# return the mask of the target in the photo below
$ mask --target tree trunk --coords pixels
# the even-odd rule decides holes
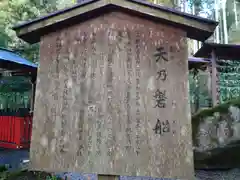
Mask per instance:
[[[218,0],[216,0],[214,1],[215,11],[215,20],[218,21],[219,21],[219,11]],[[215,32],[215,37],[216,35],[215,39],[216,43],[219,43],[220,42],[219,27],[218,25]]]
[[[227,45],[228,41],[228,32],[227,28],[226,13],[226,0],[223,0],[222,2],[223,16],[223,21],[224,35],[224,43],[226,43]]]

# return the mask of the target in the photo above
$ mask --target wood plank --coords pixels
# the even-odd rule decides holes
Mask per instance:
[[[211,54],[212,54],[211,63],[211,84],[212,100],[212,106],[216,106],[218,103],[218,99],[217,84],[217,75],[216,60],[217,58],[215,54],[214,49]]]
[[[120,180],[120,177],[119,176],[107,175],[98,175],[98,180]]]
[[[190,115],[190,109],[188,101],[188,70],[186,33],[180,30],[169,27],[163,24],[159,25],[149,21],[127,15],[119,12],[115,12],[48,35],[42,38],[40,52],[40,65],[38,71],[31,149],[31,168],[35,170],[54,171],[66,171],[115,175],[164,177],[179,178],[192,180],[194,175],[193,165],[192,138]]]

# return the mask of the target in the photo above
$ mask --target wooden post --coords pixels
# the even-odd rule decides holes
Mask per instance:
[[[216,57],[215,51],[213,49],[212,51],[211,63],[212,67],[211,65],[212,70],[211,77],[211,86],[212,102],[212,106],[216,106],[218,104],[217,95],[217,76],[216,61],[217,58]]]
[[[31,114],[34,110],[34,105],[35,95],[36,81],[36,77],[31,77],[31,82],[32,88],[31,97],[30,112]]]
[[[212,95],[211,90],[211,83],[212,85],[211,80],[211,64],[209,64],[206,71],[207,71],[208,75],[208,82],[207,86],[208,92],[208,101],[209,99],[208,103],[208,107],[211,107],[212,105],[212,97],[211,93]]]
[[[102,175],[98,174],[98,180],[119,180],[120,178],[120,176],[112,175]]]
[[[196,87],[195,92],[195,111],[196,113],[199,109],[200,107],[199,98],[200,100],[199,94],[200,96],[199,92],[200,94],[199,89],[200,88],[199,85],[200,85],[199,82],[199,71],[198,74],[195,78],[195,83]]]

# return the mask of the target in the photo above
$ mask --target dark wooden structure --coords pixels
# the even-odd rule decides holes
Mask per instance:
[[[112,175],[167,177],[187,179],[192,180],[194,175],[190,110],[188,103],[188,58],[186,38],[192,38],[203,41],[211,36],[217,24],[216,22],[176,11],[171,9],[137,0],[90,0],[72,7],[26,23],[15,27],[18,36],[30,43],[40,42],[40,65],[38,72],[31,149],[31,168],[39,170],[52,171],[72,171]]]
[[[218,59],[231,60],[240,60],[240,45],[234,44],[228,44],[210,43],[204,43],[202,47],[196,52],[194,56],[196,57],[203,58],[207,58],[209,59],[211,63],[210,62],[211,67],[209,69],[211,72],[211,86],[212,102],[212,106],[215,106],[220,103],[219,102],[220,90],[218,86],[219,78],[218,74],[217,65],[216,63]]]
[[[203,46],[193,55],[196,57],[210,59],[212,58],[212,53],[214,52],[216,56],[220,59],[233,60],[239,60],[240,58],[240,44],[229,44],[211,43],[204,43]]]
[[[13,149],[30,148],[30,141],[32,125],[32,110],[33,105],[35,81],[37,72],[37,65],[29,61],[22,57],[18,54],[8,49],[0,48],[0,81],[1,85],[0,94],[1,98],[0,103],[1,107],[0,108],[0,147],[3,148]],[[32,83],[32,95],[30,98],[32,101],[30,109],[25,103],[21,102],[24,101],[23,92],[29,91],[31,88]],[[16,80],[13,84],[11,80],[17,77],[17,76],[21,76],[30,79],[31,83],[26,82],[22,84],[25,87],[18,86],[18,82]],[[15,106],[20,102],[21,106]],[[9,102],[7,103],[3,101]]]
[[[200,68],[202,70],[206,70],[207,67],[210,62],[209,59],[205,58],[198,58],[194,57],[190,57],[189,56],[188,61],[189,70],[194,70],[194,68],[197,72]]]
[[[35,79],[37,74],[37,65],[25,59],[15,52],[11,50],[3,48],[0,48],[0,75],[2,75],[2,73],[7,71],[7,72],[11,73],[12,76],[29,76]]]

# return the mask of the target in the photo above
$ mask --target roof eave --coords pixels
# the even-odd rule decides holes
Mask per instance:
[[[178,13],[172,13],[169,9],[156,7],[142,2],[140,4],[139,0],[113,0],[91,0],[90,2],[82,5],[78,5],[71,8],[66,9],[60,13],[61,12],[51,14],[43,18],[39,18],[36,20],[20,25],[13,27],[19,37],[30,43],[35,43],[39,41],[41,36],[53,30],[53,26],[60,24],[64,24],[64,22],[77,17],[80,19],[79,17],[85,16],[87,14],[98,12],[110,6],[117,8],[126,10],[130,12],[134,12],[145,16],[154,20],[165,21],[180,28],[184,28],[187,33],[187,37],[198,40],[204,41],[212,35],[217,25],[217,22],[209,20],[205,20],[205,22],[203,18],[196,18],[195,16],[182,14]]]
[[[66,13],[77,8],[82,7],[88,4],[98,1],[101,1],[99,0],[88,0],[86,1],[81,2],[83,3],[78,3],[75,5],[74,6],[65,8],[61,10],[55,11],[44,16],[39,17],[35,19],[27,21],[28,22],[23,22],[12,27],[13,30],[17,30],[25,27],[30,25],[44,20],[52,17],[57,16],[61,14]]]
[[[240,51],[240,45],[232,44],[228,44],[210,43],[204,43],[202,47],[194,54],[194,57],[209,58],[211,58],[211,54],[213,50],[215,51],[217,58],[222,59],[235,60],[239,60],[240,58],[239,49]]]

